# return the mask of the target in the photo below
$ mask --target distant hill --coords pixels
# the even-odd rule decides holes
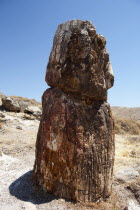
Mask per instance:
[[[133,120],[140,121],[140,107],[136,107],[132,108],[122,107],[114,106],[113,108],[112,106],[112,111],[115,118],[122,118],[129,119]]]
[[[112,107],[113,117],[114,115],[115,121],[115,133],[120,134],[126,134],[140,135],[140,107],[131,108],[123,107]]]

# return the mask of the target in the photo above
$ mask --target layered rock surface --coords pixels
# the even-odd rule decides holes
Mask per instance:
[[[113,84],[114,79],[108,53],[105,48],[106,41],[104,37],[96,33],[94,26],[89,21],[72,20],[60,25],[57,30],[54,39],[53,47],[50,56],[46,74],[46,81],[52,87],[46,90],[42,97],[43,111],[42,117],[39,128],[36,146],[36,158],[34,168],[34,179],[36,183],[46,190],[62,197],[83,202],[93,202],[101,198],[107,197],[111,194],[112,178],[114,159],[114,125],[109,104],[107,102],[107,91]]]
[[[30,115],[29,118],[30,119],[31,119],[31,115],[33,116],[33,120],[35,116],[36,119],[40,119],[41,117],[42,112],[41,105],[41,104],[33,99],[31,99],[15,96],[10,96],[10,97],[5,95],[1,93],[0,94],[0,110],[8,111],[13,112],[18,112],[25,113],[29,115]],[[26,116],[27,117],[28,119],[28,116]]]
[[[20,111],[21,109],[19,104],[17,103],[19,102],[14,101],[12,98],[8,97],[4,97],[3,99],[2,97],[2,102],[3,108],[4,106],[7,110],[14,111]]]

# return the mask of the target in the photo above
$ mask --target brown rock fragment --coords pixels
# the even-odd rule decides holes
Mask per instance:
[[[107,197],[111,194],[112,178],[114,159],[114,125],[109,104],[106,101],[107,93],[107,89],[113,85],[113,76],[111,67],[109,61],[109,56],[105,48],[106,41],[103,36],[96,34],[96,30],[91,23],[87,21],[73,20],[60,25],[57,30],[55,35],[54,42],[47,69],[46,78],[47,83],[52,87],[44,92],[42,99],[43,111],[37,138],[36,147],[36,158],[34,168],[34,179],[38,185],[47,191],[62,197],[83,202],[93,202],[101,198]]]

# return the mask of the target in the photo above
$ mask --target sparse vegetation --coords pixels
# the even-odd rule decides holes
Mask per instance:
[[[140,135],[140,107],[131,108],[123,107],[112,107],[112,111],[114,116],[115,122],[115,133],[118,134],[127,134],[136,135]]]
[[[115,118],[115,133],[118,134],[127,134],[136,135],[140,135],[140,122],[138,121],[133,120],[129,119],[119,118]]]

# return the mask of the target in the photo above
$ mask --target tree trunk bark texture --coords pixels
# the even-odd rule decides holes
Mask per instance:
[[[36,183],[46,191],[64,198],[84,202],[93,202],[101,198],[106,198],[111,194],[112,184],[112,179],[114,160],[114,123],[111,112],[110,106],[107,102],[107,89],[113,85],[114,79],[108,53],[105,48],[105,38],[97,34],[93,25],[87,21],[73,20],[60,25],[57,29],[52,50],[47,68],[46,76],[46,80],[51,87],[44,92],[42,99],[43,111],[37,138],[36,147],[36,155],[33,176]]]

